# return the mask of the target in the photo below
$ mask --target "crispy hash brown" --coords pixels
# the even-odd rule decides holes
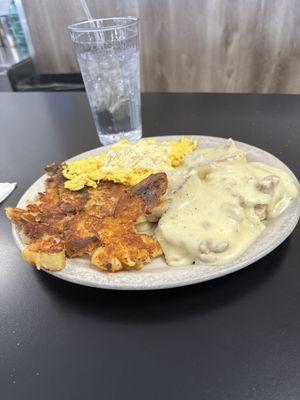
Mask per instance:
[[[77,192],[71,191],[64,188],[64,180],[61,164],[51,164],[45,168],[49,176],[46,181],[46,189],[44,193],[39,193],[35,202],[28,205],[26,209],[7,207],[6,212],[8,217],[21,231],[30,242],[23,252],[23,258],[29,263],[35,265],[38,269],[45,268],[54,271],[62,270],[66,264],[66,257],[79,257],[85,255],[91,256],[91,262],[101,269],[111,272],[133,269],[139,269],[152,258],[163,254],[159,244],[154,236],[137,233],[135,224],[145,221],[145,215],[151,212],[153,208],[159,204],[167,189],[167,178],[165,173],[153,174],[135,186],[127,186],[111,182],[100,182],[96,188],[85,188]]]

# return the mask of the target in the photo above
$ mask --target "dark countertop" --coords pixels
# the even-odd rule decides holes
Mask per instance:
[[[10,224],[4,216],[4,206],[15,205],[22,194],[42,173],[42,166],[54,160],[60,161],[99,145],[85,93],[0,93],[0,181],[18,181],[18,187],[8,199],[0,205],[0,362],[0,398],[4,400],[92,399],[194,399],[231,400],[235,399],[292,400],[300,398],[300,275],[299,254],[300,232],[299,225],[289,239],[273,252],[255,264],[231,275],[209,282],[171,290],[142,292],[121,292],[96,289],[74,285],[33,269],[22,260],[12,238]],[[143,119],[144,135],[175,134],[204,134],[234,138],[262,148],[276,155],[292,169],[299,178],[300,168],[300,96],[289,95],[155,94],[144,94],[143,99]]]

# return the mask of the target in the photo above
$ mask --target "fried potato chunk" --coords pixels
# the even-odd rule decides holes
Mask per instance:
[[[130,223],[127,219],[123,219],[111,217],[108,217],[103,220],[98,229],[98,233],[101,241],[101,246],[96,249],[92,255],[91,262],[99,268],[111,272],[116,272],[122,270],[137,269],[141,269],[142,265],[150,261],[150,259],[161,255],[162,253],[159,243],[154,236],[136,233],[134,222]]]
[[[61,270],[65,267],[66,263],[65,250],[64,242],[61,237],[57,236],[51,236],[46,234],[40,238],[27,246],[23,252],[22,255],[25,261],[31,264],[36,266],[37,269],[45,268],[52,271],[57,271]]]
[[[29,239],[34,240],[42,237],[45,233],[52,234],[58,233],[57,229],[46,224],[38,221],[36,213],[30,211],[17,208],[7,207],[6,209],[6,213],[9,219],[19,227],[22,231]]]
[[[91,188],[87,189],[89,195],[89,199],[85,206],[85,210],[89,215],[93,215],[99,218],[104,218],[102,217],[113,215],[115,208],[119,201],[121,195],[129,189],[125,186],[120,184],[109,182],[99,182],[97,189]]]
[[[97,218],[86,213],[82,212],[75,216],[65,223],[64,238],[65,239],[66,253],[68,257],[78,257],[84,255],[90,255],[93,251],[100,243],[97,235],[94,228],[94,224],[99,220]]]

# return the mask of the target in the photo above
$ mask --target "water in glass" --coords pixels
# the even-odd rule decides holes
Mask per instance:
[[[112,38],[111,34],[108,40],[106,35],[99,37],[95,31],[75,40],[75,46],[78,60],[85,85],[97,131],[102,144],[109,144],[114,143],[121,139],[135,140],[140,138],[142,133],[141,120],[140,85],[140,66],[138,42],[138,36],[137,31],[131,31],[131,34],[122,32],[123,33]],[[103,32],[107,35],[107,31]]]

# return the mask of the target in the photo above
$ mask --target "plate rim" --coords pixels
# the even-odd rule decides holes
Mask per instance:
[[[289,229],[285,234],[258,253],[256,256],[249,260],[245,260],[238,265],[234,265],[218,270],[214,273],[206,276],[200,276],[193,278],[180,280],[176,283],[163,281],[160,285],[157,282],[153,285],[135,285],[122,283],[118,284],[91,282],[86,281],[81,278],[70,275],[60,275],[61,271],[57,272],[41,269],[41,271],[68,282],[90,287],[115,290],[158,290],[186,286],[208,281],[233,273],[253,264],[270,253],[283,243],[291,234],[297,225],[300,218],[300,193],[294,200],[297,214]],[[233,139],[236,144],[256,150],[263,154],[274,159],[282,166],[284,170],[290,174],[299,190],[300,186],[298,179],[291,169],[281,160],[271,153],[256,146],[251,145],[247,143],[239,141]],[[177,135],[171,134],[169,135],[144,137],[139,140],[146,140],[152,138],[160,140],[158,141],[177,139],[181,137],[188,137],[200,140],[203,137],[207,139],[225,141],[229,138],[205,135],[187,135],[181,134]],[[47,174],[43,174],[29,186],[20,198],[16,206],[18,207],[27,200],[33,187],[45,181]],[[113,145],[101,146],[85,151],[61,162],[66,162],[81,158],[85,158],[91,153],[101,149],[101,153],[109,148]],[[12,232],[13,238],[19,250],[23,251],[25,246],[21,239],[16,225],[12,224]],[[143,276],[154,273],[149,271],[143,273]],[[182,268],[188,268],[192,265],[187,265]],[[130,272],[123,272],[129,275]],[[132,271],[136,273],[140,272]]]

